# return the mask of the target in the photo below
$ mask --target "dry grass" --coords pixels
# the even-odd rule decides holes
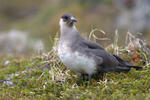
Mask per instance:
[[[106,49],[110,52],[118,53],[122,57],[127,60],[137,65],[143,66],[145,68],[141,71],[137,71],[133,69],[128,73],[118,73],[120,74],[112,73],[108,73],[105,77],[104,81],[92,79],[92,83],[87,86],[85,81],[83,84],[81,77],[70,70],[61,63],[57,56],[57,46],[56,46],[58,42],[54,42],[56,43],[54,47],[49,53],[40,55],[38,56],[34,56],[28,59],[17,57],[3,57],[0,62],[0,74],[1,72],[0,81],[0,98],[5,100],[12,99],[14,100],[19,99],[43,99],[41,100],[50,99],[64,99],[64,100],[68,99],[75,100],[79,99],[83,100],[88,99],[105,99],[103,100],[110,99],[114,100],[119,99],[134,99],[139,100],[143,99],[150,100],[150,78],[149,80],[150,74],[150,68],[148,60],[149,55],[145,49],[146,47],[143,42],[140,47],[129,45],[131,43],[137,43],[137,37],[131,40],[126,47],[120,47],[116,44],[113,44]],[[55,40],[59,41],[58,40],[57,36]],[[13,84],[6,84],[11,82]]]

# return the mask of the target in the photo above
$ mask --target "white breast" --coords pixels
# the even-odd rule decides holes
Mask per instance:
[[[68,44],[62,44],[64,45],[59,45],[58,48],[58,55],[61,61],[67,66],[74,71],[77,72],[89,74],[91,74],[95,73],[96,68],[96,64],[92,58],[87,57],[87,56],[82,54],[78,52],[71,52],[70,48],[66,45]]]

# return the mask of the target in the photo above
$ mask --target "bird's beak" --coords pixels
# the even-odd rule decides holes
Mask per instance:
[[[77,22],[77,19],[73,17],[71,17],[71,21],[73,22]]]

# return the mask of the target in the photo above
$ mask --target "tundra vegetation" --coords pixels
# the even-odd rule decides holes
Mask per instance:
[[[66,100],[66,99],[73,100],[94,100],[98,99],[107,100],[145,100],[150,100],[150,51],[148,48],[148,42],[143,41],[145,40],[149,41],[150,37],[150,15],[149,10],[150,4],[149,0],[73,0],[35,0],[12,0],[0,0],[0,100],[18,100],[16,99],[25,100],[46,100],[50,99],[59,100],[57,99]],[[82,82],[82,78],[69,69],[61,63],[56,55],[57,44],[58,40],[59,26],[58,24],[60,16],[65,13],[71,13],[77,17],[79,23],[76,24],[80,32],[86,37],[100,44],[105,47],[107,51],[118,55],[135,65],[144,67],[139,71],[133,69],[128,73],[107,73],[103,80],[92,78],[92,83],[88,84],[88,82]],[[138,39],[136,35],[137,32],[143,33],[143,35],[138,35]],[[50,51],[47,53],[43,53],[43,50]],[[120,31],[113,32],[116,28]],[[126,31],[129,29],[131,33]],[[35,50],[36,53],[31,52]],[[103,31],[98,29],[103,29]]]
[[[1,56],[0,65],[0,74],[1,72],[0,79],[0,99],[9,100],[9,99],[13,100],[20,99],[39,99],[43,100],[48,99],[65,99],[76,100],[78,99],[83,100],[87,99],[88,100],[102,99],[107,100],[129,99],[130,100],[150,100],[150,74],[149,53],[148,55],[149,50],[142,40],[138,40],[137,38],[131,38],[130,33],[128,33],[128,40],[130,41],[127,46],[122,47],[117,45],[118,36],[116,30],[115,40],[114,38],[114,43],[107,47],[107,51],[120,55],[124,59],[138,66],[142,66],[143,68],[142,70],[138,71],[134,69],[127,73],[107,73],[104,78],[104,80],[97,79],[93,78],[91,83],[86,82],[82,82],[82,78],[70,70],[61,63],[56,55],[57,41],[53,48],[49,53],[36,56],[26,57],[9,57]],[[91,37],[95,35],[91,33]]]

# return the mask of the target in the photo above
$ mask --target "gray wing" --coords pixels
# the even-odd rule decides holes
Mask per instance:
[[[106,50],[105,52],[105,49],[96,43],[91,41],[87,40],[84,39],[82,42],[82,44],[86,51],[87,55],[90,55],[88,56],[93,57],[93,60],[94,58],[97,65],[97,70],[98,68],[99,72],[127,72],[131,69],[130,68],[140,69],[140,67],[136,66],[134,66],[128,62],[126,61],[125,61],[119,57],[107,52]]]
[[[111,65],[115,63],[115,65],[118,64],[118,60],[111,54],[109,53],[102,47],[98,44],[92,41],[88,40],[85,40],[84,38],[83,43],[85,46],[85,48],[86,46],[88,50],[86,51],[90,53],[91,51],[91,55],[93,55],[95,57],[101,57],[103,59],[103,63],[106,62],[107,64],[111,64]]]
[[[109,53],[102,47],[98,44],[92,41],[88,40],[83,40],[83,42],[82,42],[84,46],[82,47],[85,47],[86,53],[91,57],[93,57],[97,65],[99,71],[106,72],[110,72],[115,70],[115,67],[119,65],[119,63],[117,59],[111,54]]]
[[[90,48],[93,49],[99,49],[103,50],[105,49],[98,44],[92,41],[83,39],[83,41],[82,42]]]

